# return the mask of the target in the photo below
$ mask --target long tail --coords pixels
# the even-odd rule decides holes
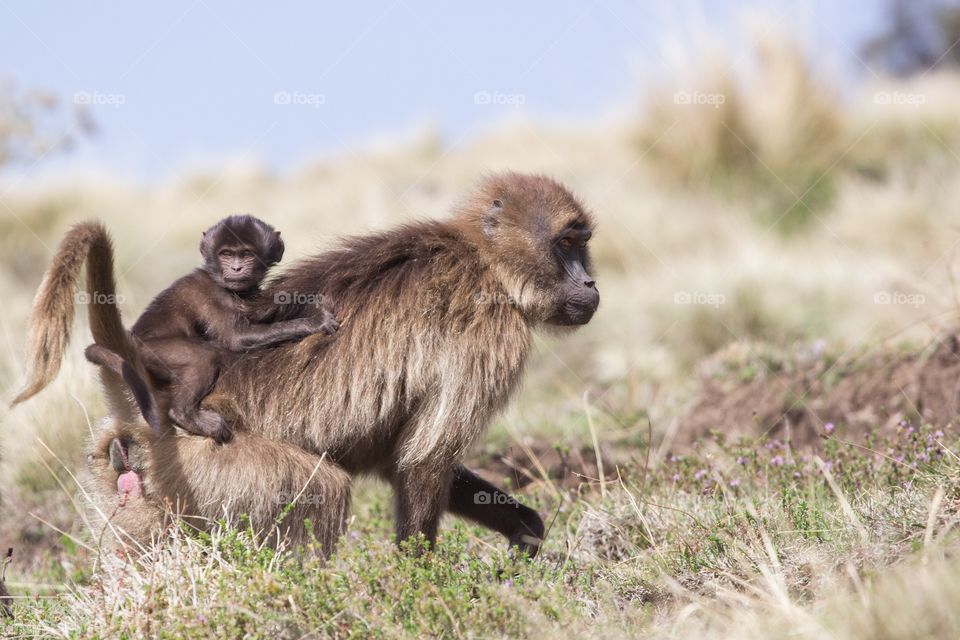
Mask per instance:
[[[61,365],[63,354],[68,344],[77,301],[87,304],[90,326],[95,342],[115,352],[132,363],[139,363],[134,343],[129,333],[124,329],[117,304],[113,260],[113,249],[109,234],[100,222],[91,221],[77,225],[70,230],[61,242],[36,296],[31,314],[26,354],[28,374],[25,386],[13,401],[15,405],[31,397],[43,389],[56,377]],[[87,269],[86,290],[82,294],[78,288],[80,273],[85,264]]]

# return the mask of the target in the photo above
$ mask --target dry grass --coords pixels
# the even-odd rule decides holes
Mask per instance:
[[[715,49],[704,54],[704,62],[693,65],[694,72],[677,73],[674,86],[662,90],[650,99],[636,135],[638,146],[649,153],[660,171],[686,185],[712,186],[722,193],[751,200],[763,223],[787,232],[805,224],[815,212],[828,206],[835,190],[833,172],[844,158],[848,142],[844,110],[838,94],[813,68],[798,45],[778,29],[757,24],[750,58],[735,60]]]

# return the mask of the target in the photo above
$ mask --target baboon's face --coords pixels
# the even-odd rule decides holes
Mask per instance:
[[[554,181],[544,177],[510,174],[490,180],[483,191],[487,197],[487,210],[483,220],[484,234],[492,245],[491,249],[505,285],[514,301],[532,320],[558,326],[574,326],[588,323],[599,306],[599,292],[592,276],[588,245],[593,233],[593,225],[590,217],[571,193]]]
[[[592,235],[592,230],[574,224],[564,229],[551,243],[553,257],[560,269],[556,287],[556,300],[554,312],[545,320],[549,323],[562,326],[586,324],[591,319],[599,304],[599,293],[594,278],[588,273],[586,265],[589,264],[588,243]]]

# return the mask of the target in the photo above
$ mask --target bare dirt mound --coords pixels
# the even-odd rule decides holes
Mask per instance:
[[[954,421],[960,413],[960,342],[954,334],[932,342],[922,349],[866,353],[834,359],[809,350],[788,355],[764,353],[745,345],[738,345],[722,352],[705,365],[699,395],[681,421],[675,438],[678,445],[688,444],[715,429],[729,436],[768,434],[781,439],[789,438],[795,446],[811,445],[818,441],[826,423],[833,423],[849,437],[874,429],[893,429],[902,418],[940,425]]]

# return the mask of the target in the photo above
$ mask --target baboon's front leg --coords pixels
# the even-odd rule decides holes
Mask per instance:
[[[449,512],[475,521],[506,536],[510,545],[528,553],[530,557],[536,556],[542,543],[545,530],[543,521],[535,511],[524,505],[508,494],[482,479],[461,464],[454,467],[449,500]]]
[[[451,475],[448,469],[439,468],[435,464],[395,472],[392,482],[396,498],[396,527],[398,544],[419,534],[423,534],[429,547],[433,545],[436,539],[439,522],[447,503],[450,489]],[[418,554],[424,549],[417,549]]]

